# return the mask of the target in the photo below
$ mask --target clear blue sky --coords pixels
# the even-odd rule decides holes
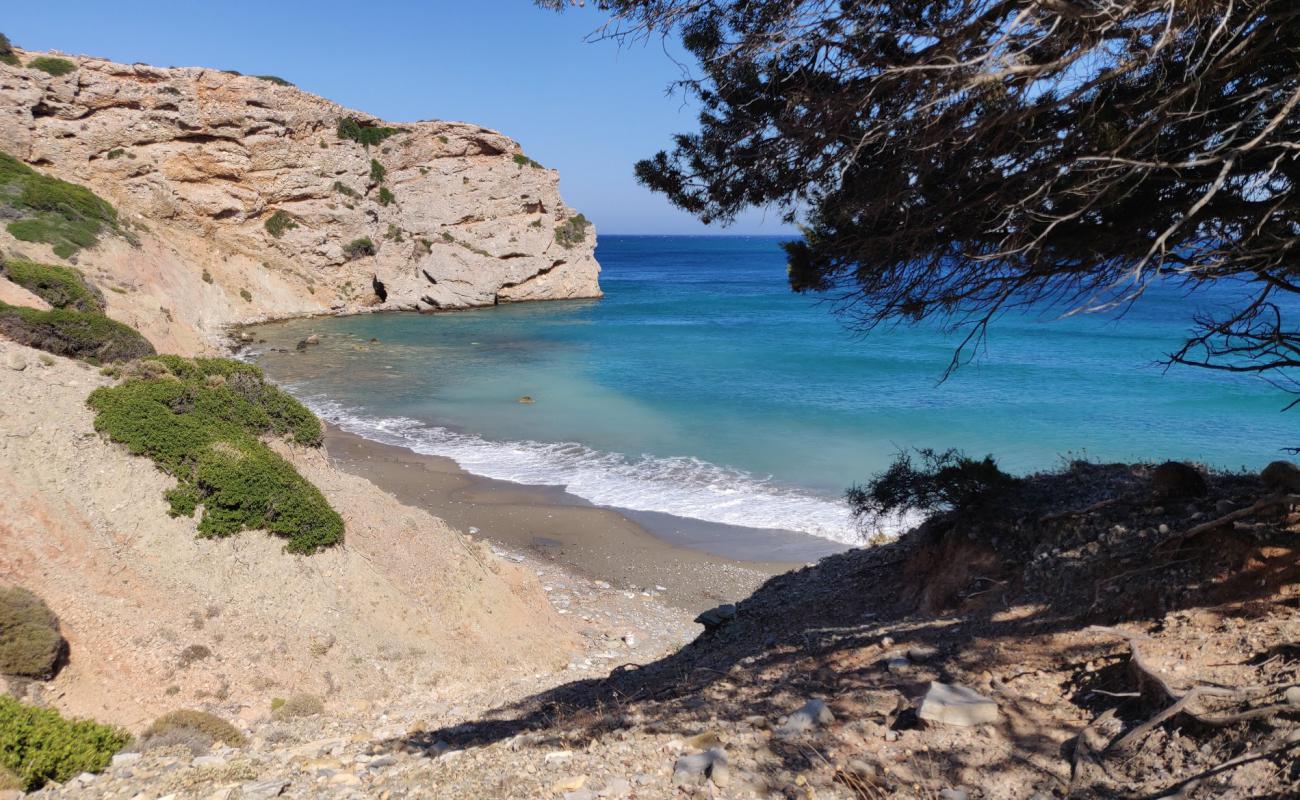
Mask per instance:
[[[400,121],[435,118],[475,122],[518,139],[530,156],[560,171],[565,201],[592,218],[602,233],[787,233],[771,214],[749,213],[729,229],[708,228],[638,185],[632,174],[634,162],[670,145],[672,133],[695,129],[696,110],[679,95],[667,96],[664,89],[680,72],[659,41],[621,49],[614,42],[585,43],[584,37],[599,26],[604,17],[591,9],[573,9],[561,15],[539,9],[528,0],[349,0],[259,0],[115,0],[65,0],[9,5],[3,16],[3,30],[17,46],[168,66],[202,66],[281,76],[305,89],[385,119]]]

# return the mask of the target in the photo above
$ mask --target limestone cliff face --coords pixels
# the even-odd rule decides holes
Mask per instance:
[[[558,174],[527,159],[516,142],[484,127],[450,122],[386,123],[278,82],[208,69],[126,65],[90,58],[72,58],[78,69],[64,76],[0,64],[0,148],[57,177],[85,185],[116,204],[133,241],[114,236],[75,257],[86,274],[109,290],[109,313],[134,323],[162,348],[188,352],[207,348],[216,330],[229,323],[286,315],[334,311],[451,309],[513,301],[597,297],[599,267],[593,256],[596,231],[558,195]],[[2,248],[57,262],[44,246],[17,242],[0,232]],[[353,119],[363,136],[340,138],[339,122]],[[368,146],[358,141],[385,127],[398,130]],[[36,54],[19,52],[23,64]]]

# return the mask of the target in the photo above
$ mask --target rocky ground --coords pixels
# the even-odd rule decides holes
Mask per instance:
[[[646,590],[575,581],[545,564],[534,564],[555,608],[582,622],[585,649],[559,678],[540,676],[455,697],[414,694],[363,707],[329,706],[322,716],[279,722],[261,716],[240,721],[251,743],[201,754],[163,750],[121,754],[108,772],[42,791],[38,796],[139,798],[332,797],[560,798],[929,798],[1293,797],[1300,788],[1300,620],[1291,469],[1264,479],[1250,475],[1213,476],[1201,496],[1154,495],[1151,467],[1077,464],[1062,473],[1035,477],[1007,499],[1002,513],[980,520],[938,517],[892,544],[846,553],[773,579],[748,599],[691,625]]]

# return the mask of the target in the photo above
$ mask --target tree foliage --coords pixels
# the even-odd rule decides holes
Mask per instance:
[[[665,0],[598,0],[613,18],[597,37],[678,36],[700,71],[679,85],[701,105],[699,133],[677,135],[674,147],[636,165],[638,179],[703,220],[727,222],[748,207],[769,207],[806,226],[803,238],[787,246],[793,289],[829,293],[854,324],[868,330],[885,322],[930,318],[968,334],[951,365],[955,367],[998,314],[1021,306],[1055,304],[1070,312],[1123,309],[1154,284],[1171,279],[1195,288],[1220,281],[1243,284],[1244,301],[1197,318],[1186,345],[1169,356],[1172,362],[1261,374],[1299,391],[1300,332],[1285,319],[1300,289],[1300,201],[1294,187],[1300,176],[1300,5],[1291,0]],[[542,6],[562,7],[565,0],[538,0]]]

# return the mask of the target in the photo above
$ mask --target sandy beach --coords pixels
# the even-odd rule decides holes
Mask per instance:
[[[339,468],[364,477],[405,503],[428,511],[456,527],[492,542],[506,552],[549,561],[588,578],[605,581],[616,587],[657,590],[665,602],[691,612],[743,598],[770,576],[844,549],[842,545],[807,535],[783,531],[741,528],[645,512],[628,512],[595,506],[556,487],[529,486],[479,477],[462,470],[453,460],[374,442],[329,425],[324,447]]]

